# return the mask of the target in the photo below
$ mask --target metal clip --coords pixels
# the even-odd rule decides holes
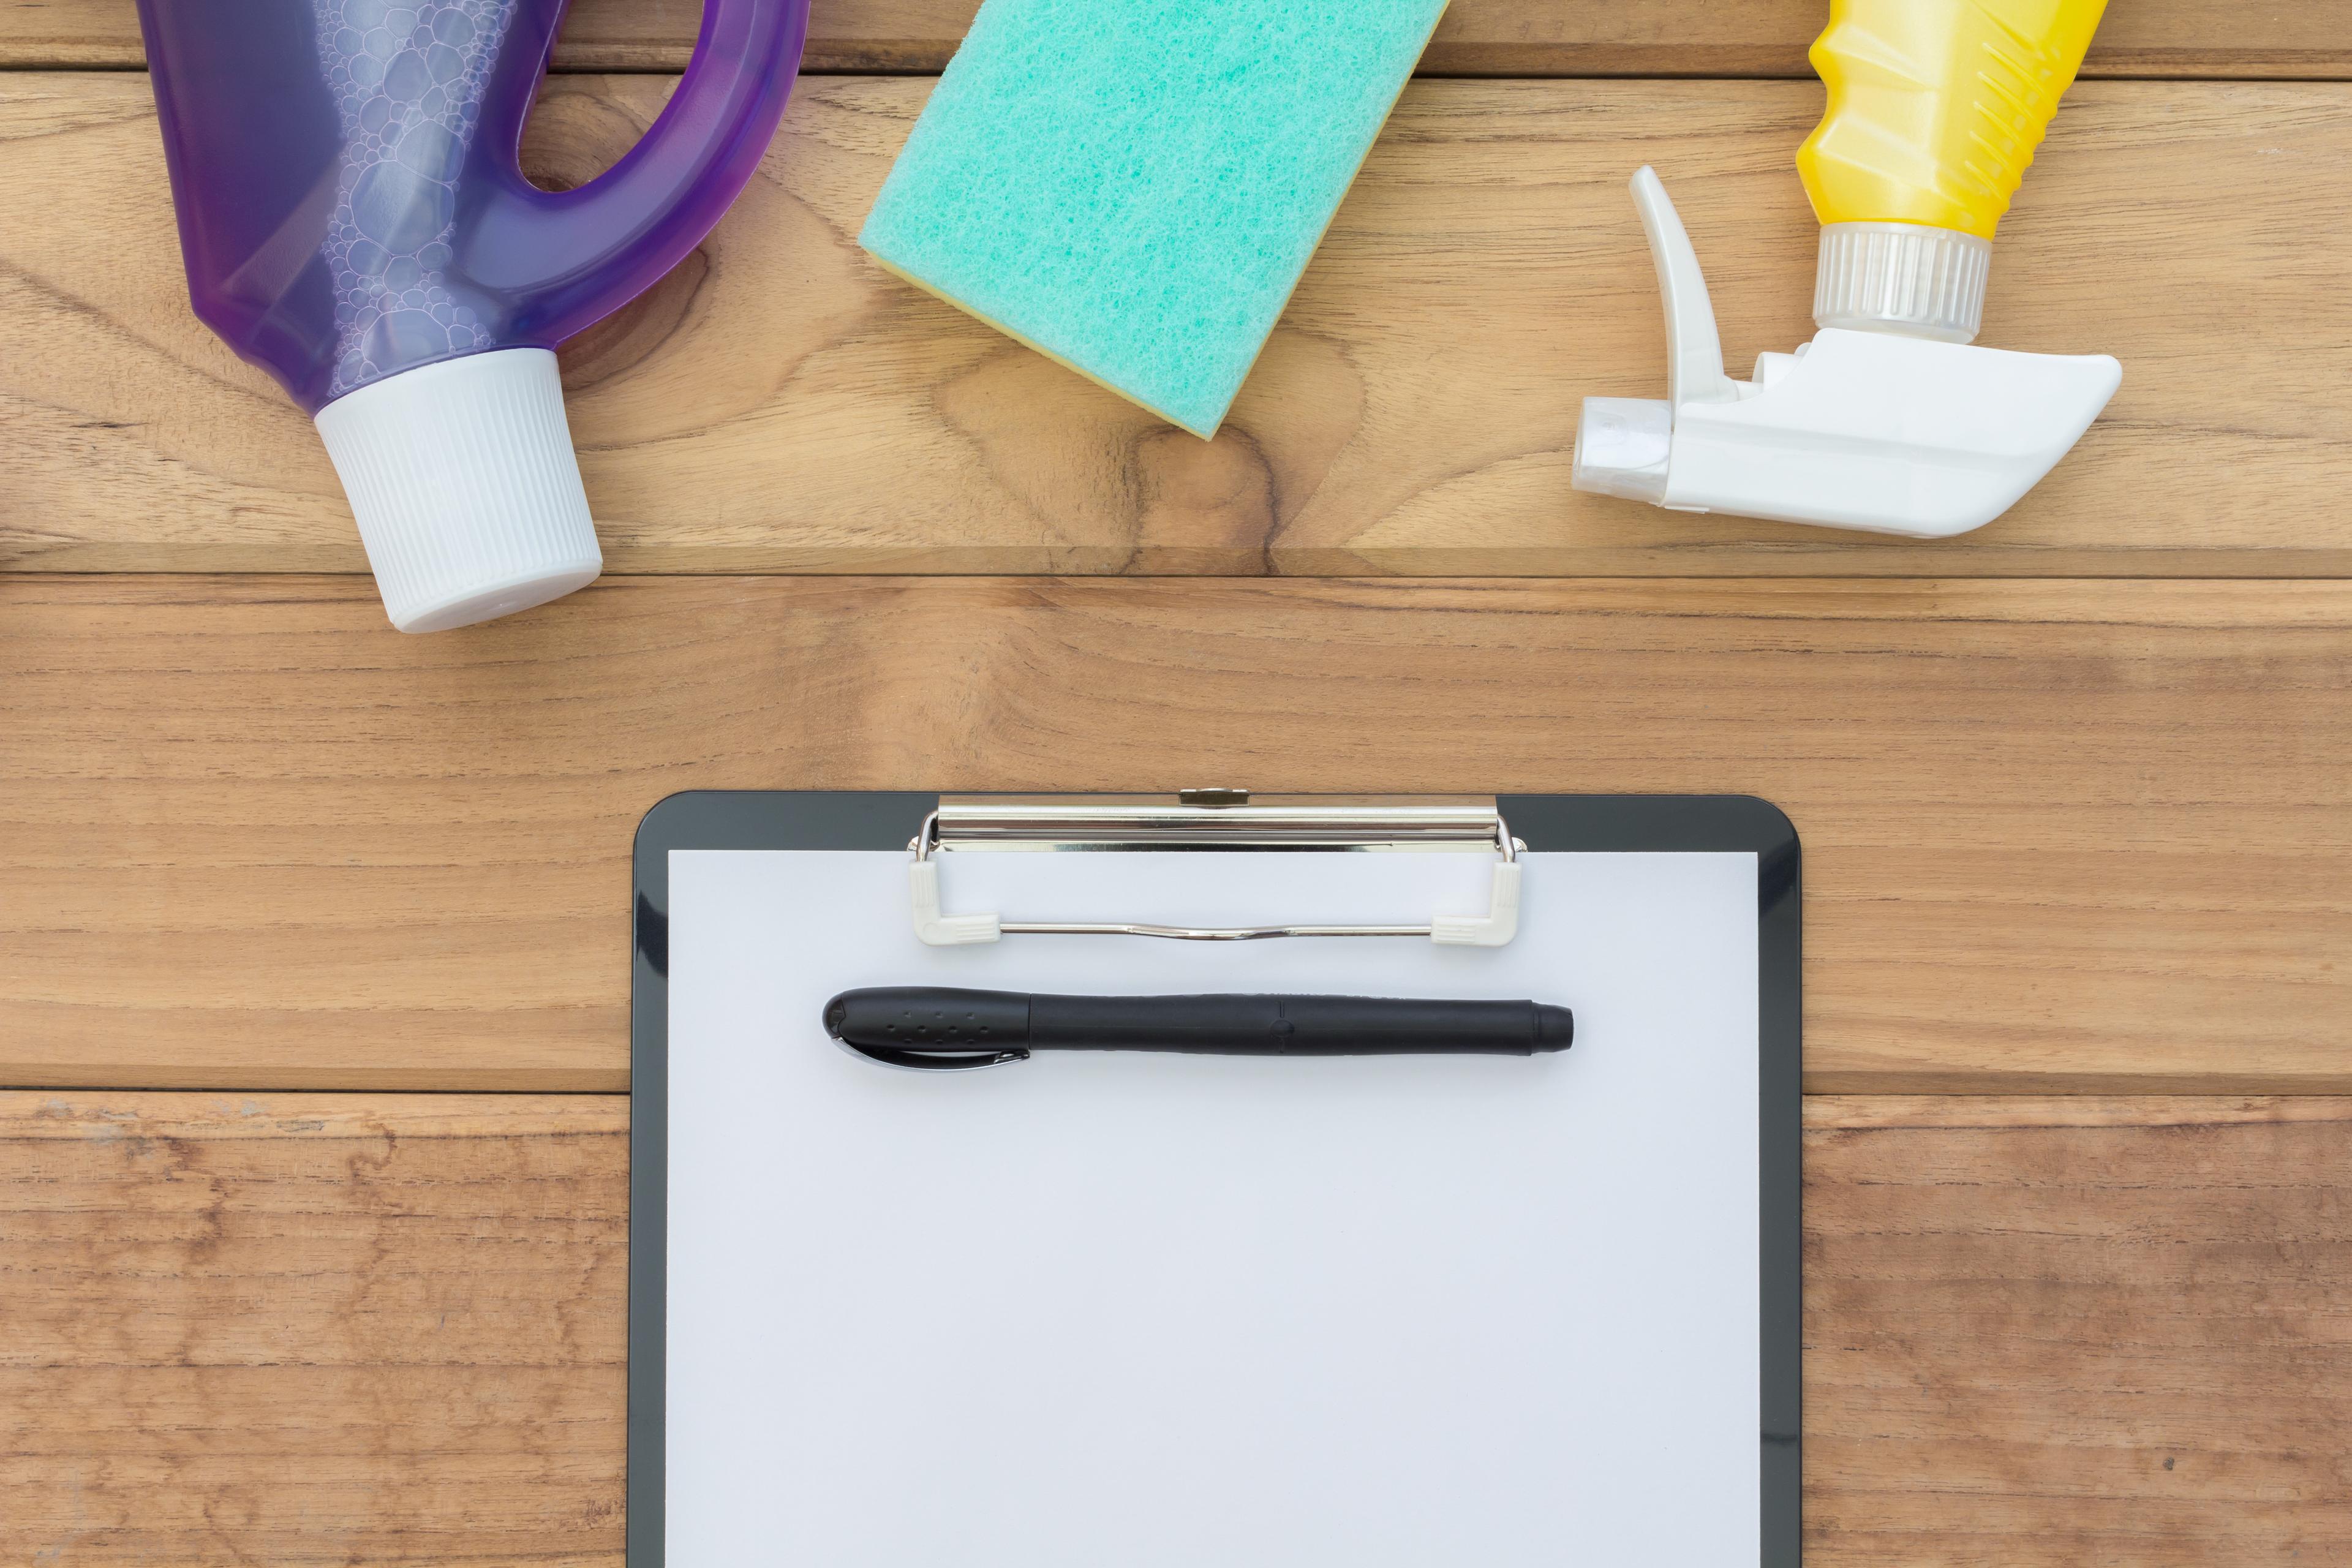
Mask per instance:
[[[1204,942],[1238,942],[1289,937],[1424,937],[1440,945],[1502,946],[1517,934],[1523,848],[1493,803],[1298,797],[1255,801],[1246,790],[1187,790],[1171,805],[1164,797],[986,798],[945,800],[926,817],[910,845],[910,888],[915,930],[922,942],[937,946],[993,942],[1005,934],[1112,934]],[[1140,922],[1005,921],[994,913],[947,915],[941,908],[937,854],[949,849],[1050,850],[1222,849],[1347,850],[1487,850],[1496,854],[1488,912],[1474,916],[1438,916],[1417,925],[1287,924],[1240,927],[1188,927]]]

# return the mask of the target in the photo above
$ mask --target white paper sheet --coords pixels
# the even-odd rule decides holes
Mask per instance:
[[[671,1568],[1416,1568],[1753,1563],[1759,1555],[1758,955],[1753,855],[1530,855],[1519,938],[1492,952],[1398,940],[1189,944],[1122,938],[1013,937],[992,946],[932,951],[911,937],[903,854],[694,852],[671,856],[667,1544]],[[839,989],[900,983],[1107,994],[1231,991],[1532,998],[1574,1007],[1578,1043],[1561,1057],[1271,1060],[1087,1053],[956,1075],[898,1072],[856,1060],[824,1037],[819,1009]],[[1419,918],[1480,907],[1487,861],[1457,854],[992,854],[946,858],[946,905],[1017,917],[1210,921]]]

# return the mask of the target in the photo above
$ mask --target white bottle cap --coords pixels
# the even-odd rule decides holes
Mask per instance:
[[[1820,328],[1889,331],[1936,341],[1968,344],[1980,329],[1991,251],[1990,241],[1952,228],[1902,223],[1862,222],[1828,224],[1821,229],[1813,315]]]
[[[603,564],[568,428],[555,353],[545,348],[491,351],[431,363],[373,382],[325,405],[315,420],[350,500],[388,616],[401,632],[426,632],[463,626],[543,604],[593,582]]]

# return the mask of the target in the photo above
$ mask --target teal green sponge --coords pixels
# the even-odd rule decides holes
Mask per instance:
[[[884,266],[1200,436],[1214,434],[1442,14],[1444,0],[987,0],[891,171],[860,238]]]

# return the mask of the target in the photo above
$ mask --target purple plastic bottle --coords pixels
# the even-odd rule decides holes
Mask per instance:
[[[753,172],[782,114],[804,40],[808,0],[708,0],[696,51],[673,99],[640,142],[596,181],[561,195],[538,190],[520,173],[518,145],[564,7],[561,0],[138,0],[195,313],[244,357],[268,369],[315,419],[347,491],[392,622],[405,632],[459,626],[543,603],[593,581],[602,563],[567,427],[552,347],[646,289],[703,238]]]

